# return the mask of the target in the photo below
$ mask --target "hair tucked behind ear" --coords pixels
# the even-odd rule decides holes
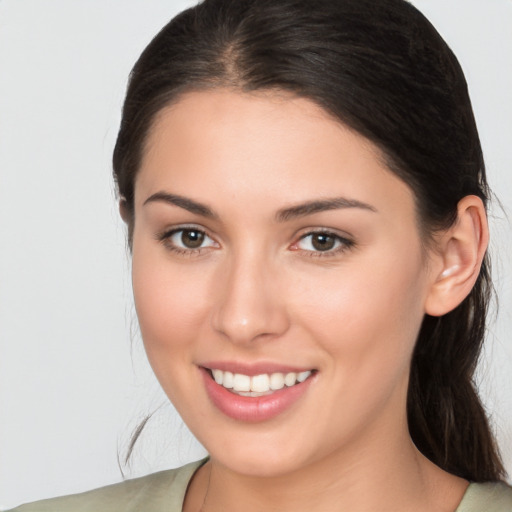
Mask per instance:
[[[502,478],[505,474],[494,437],[490,431],[486,415],[479,398],[473,378],[485,331],[485,314],[491,294],[491,286],[487,260],[485,261],[477,283],[469,297],[455,310],[439,318],[427,316],[424,320],[412,361],[407,407],[410,433],[417,447],[430,459],[447,471],[473,481],[490,481]]]
[[[458,202],[466,195],[475,194],[486,203],[489,196],[481,148],[464,76],[455,56],[429,22],[405,0],[208,0],[183,12],[162,29],[142,54],[131,74],[120,131],[114,153],[114,172],[120,194],[125,198],[131,236],[134,219],[134,185],[147,134],[158,111],[185,92],[214,87],[229,87],[244,91],[277,89],[313,100],[345,124],[366,137],[381,149],[389,169],[407,183],[415,193],[419,222],[426,241],[437,230],[450,226],[456,219]],[[472,481],[499,480],[505,473],[472,379],[484,337],[487,307],[491,289],[487,259],[472,292],[458,308],[441,318],[425,317],[413,356],[407,406],[410,433],[418,448],[438,466]]]

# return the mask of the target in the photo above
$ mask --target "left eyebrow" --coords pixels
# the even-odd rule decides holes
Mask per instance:
[[[279,222],[285,222],[297,218],[317,213],[336,209],[357,208],[373,212],[377,212],[376,208],[366,203],[360,201],[341,197],[335,198],[316,200],[306,202],[279,210],[276,214],[276,220]]]

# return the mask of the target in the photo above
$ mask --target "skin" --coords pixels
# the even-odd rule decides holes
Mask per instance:
[[[427,251],[419,232],[412,190],[386,168],[373,144],[334,120],[310,100],[274,93],[249,94],[220,89],[186,94],[159,114],[150,133],[135,188],[135,221],[133,235],[133,284],[136,307],[146,351],[157,378],[186,423],[211,455],[210,462],[199,470],[188,489],[184,511],[204,511],[235,510],[241,502],[247,512],[254,510],[454,511],[468,484],[433,465],[417,451],[408,434],[405,405],[411,355],[424,313],[443,314],[454,308],[472,289],[488,241],[485,214],[480,199],[470,196],[459,203],[459,221],[451,229],[436,236],[435,249]],[[271,420],[255,423],[232,420],[210,402],[197,366],[212,360],[279,363],[318,370],[306,393],[288,409]],[[340,208],[277,220],[276,213],[302,203],[343,197],[369,206]],[[158,193],[180,195],[210,208],[213,218],[166,201],[147,199]],[[165,235],[181,227],[200,229],[208,235],[199,250],[183,247],[181,235]],[[312,246],[311,230],[332,233],[337,241],[334,250],[321,252]]]

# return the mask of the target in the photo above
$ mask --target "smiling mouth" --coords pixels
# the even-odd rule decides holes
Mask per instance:
[[[212,379],[219,385],[236,395],[250,397],[257,397],[269,395],[286,387],[290,388],[305,381],[314,374],[317,370],[310,370],[299,372],[292,372],[284,373],[276,372],[268,374],[262,374],[251,376],[239,373],[234,373],[217,369],[210,369],[206,368]]]

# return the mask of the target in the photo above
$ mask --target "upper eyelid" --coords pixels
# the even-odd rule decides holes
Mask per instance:
[[[172,241],[172,237],[178,233],[189,230],[192,231],[197,231],[202,233],[211,241],[218,246],[219,244],[215,238],[211,236],[204,228],[190,225],[183,225],[169,228],[155,234],[156,240],[170,251],[171,251],[177,254],[193,256],[191,255],[199,255],[206,251],[212,249],[212,246],[200,246],[195,248],[181,247]]]
[[[172,236],[182,231],[190,230],[194,230],[198,231],[202,233],[216,244],[220,244],[219,243],[216,238],[209,233],[209,231],[202,226],[189,224],[185,225],[178,225],[174,227],[169,227],[159,231],[155,233],[155,239],[159,242],[164,244],[169,244]],[[206,249],[206,247],[199,247],[194,249],[182,249],[191,252]]]
[[[323,234],[335,238],[341,244],[337,247],[330,250],[322,251],[318,251],[306,249],[299,249],[297,246],[297,250],[307,253],[314,254],[319,256],[324,255],[324,256],[335,255],[335,254],[356,246],[356,242],[353,236],[345,232],[340,233],[335,230],[327,228],[308,228],[310,229],[296,237],[294,242],[291,245],[291,247],[296,246],[303,240],[310,236],[317,234]]]
[[[298,238],[296,242],[293,242],[292,246],[297,244],[301,241],[313,235],[319,234],[323,234],[333,238],[345,245],[354,245],[355,243],[352,239],[347,237],[343,236],[337,234],[324,231],[320,231],[316,232],[310,232]]]
[[[157,238],[168,236],[181,231],[190,230],[196,230],[203,233],[214,240],[214,237],[210,232],[210,231],[203,226],[192,224],[185,224],[183,225],[179,225],[168,227],[158,231],[156,234]]]
[[[354,237],[350,234],[348,232],[336,230],[337,229],[322,227],[314,228],[310,227],[301,229],[295,236],[296,239],[299,240],[310,235],[317,234],[325,234],[336,237],[343,240],[354,241]]]

